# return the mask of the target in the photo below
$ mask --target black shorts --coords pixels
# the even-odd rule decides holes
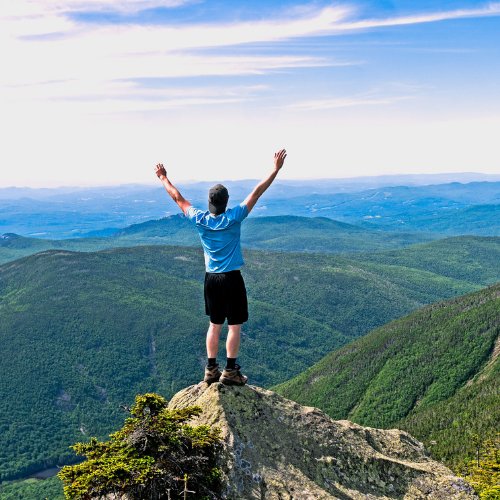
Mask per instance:
[[[248,310],[246,288],[240,271],[236,270],[223,273],[206,273],[205,277],[204,292],[206,314],[210,317],[210,321],[215,324],[223,324],[227,317],[228,325],[235,325],[245,323],[248,319]]]

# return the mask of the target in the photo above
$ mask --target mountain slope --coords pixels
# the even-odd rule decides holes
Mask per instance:
[[[488,363],[450,397],[433,405],[421,408],[417,407],[405,418],[395,424],[395,426],[409,431],[425,440],[435,457],[453,465],[459,465],[464,456],[475,457],[476,450],[475,436],[479,437],[480,443],[492,438],[500,426],[499,408],[500,404],[500,364],[498,357],[500,344],[498,336],[494,351]]]
[[[131,401],[136,393],[154,390],[169,396],[182,387],[199,381],[205,360],[204,338],[207,322],[203,309],[202,286],[204,271],[201,249],[156,246],[109,250],[96,253],[44,252],[0,266],[0,389],[2,396],[0,403],[0,472],[5,478],[23,474],[65,460],[69,457],[68,445],[83,435],[102,435],[111,431],[120,417],[119,404]],[[296,375],[332,350],[378,326],[432,301],[477,289],[482,284],[455,280],[424,271],[370,263],[366,264],[331,255],[267,253],[247,250],[244,274],[250,298],[250,320],[243,329],[241,362],[253,383],[264,385],[276,384]]]
[[[428,271],[454,279],[491,284],[499,282],[500,256],[500,237],[484,237],[462,236],[463,237],[448,238],[427,243],[415,245],[400,250],[366,254],[354,257],[364,261],[369,261],[384,264],[401,266]]]
[[[29,256],[42,251],[53,250],[58,249],[72,251],[80,251],[84,252],[101,250],[115,246],[126,246],[128,245],[110,244],[112,241],[104,238],[94,238],[59,240],[50,240],[38,238],[31,238],[12,233],[7,233],[0,236],[0,265],[20,258]]]
[[[320,407],[334,418],[347,418],[364,425],[387,427],[397,425],[408,429],[427,444],[434,438],[439,442],[432,450],[440,457],[453,462],[472,450],[470,432],[477,432],[484,436],[490,435],[500,424],[499,362],[497,357],[492,357],[500,332],[500,285],[495,285],[479,292],[429,306],[382,327],[331,353],[302,374],[278,387],[280,393],[301,403]]]

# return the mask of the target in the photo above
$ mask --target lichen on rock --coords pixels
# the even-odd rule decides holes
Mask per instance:
[[[223,472],[223,499],[295,499],[299,500],[344,499],[467,499],[477,498],[472,488],[462,479],[455,476],[447,467],[431,458],[422,444],[406,432],[398,429],[383,430],[361,426],[346,420],[335,421],[316,408],[302,406],[273,392],[252,386],[228,387],[218,383],[209,385],[202,383],[183,389],[173,397],[169,404],[172,409],[196,405],[202,407],[202,412],[195,422],[216,426],[221,429],[225,444],[219,465]]]

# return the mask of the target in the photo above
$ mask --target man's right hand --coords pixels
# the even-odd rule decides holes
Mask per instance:
[[[166,170],[163,165],[164,164],[157,164],[156,167],[156,175],[160,178],[167,175]]]
[[[276,152],[274,156],[274,160],[275,170],[278,171],[282,168],[285,159],[287,155],[285,149],[279,150],[281,151]]]
[[[246,205],[249,213],[251,211],[260,197],[268,188],[272,183],[276,177],[279,171],[282,167],[285,159],[287,155],[285,148],[275,153],[274,158],[274,168],[267,178],[260,182],[247,197],[243,202],[242,205]]]

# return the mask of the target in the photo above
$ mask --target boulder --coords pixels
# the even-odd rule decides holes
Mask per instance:
[[[456,476],[444,465],[431,458],[423,444],[404,431],[396,429],[384,430],[361,426],[346,420],[335,421],[317,408],[302,406],[271,391],[254,386],[230,387],[217,383],[210,385],[202,383],[183,389],[171,399],[169,406],[173,408],[200,406],[204,412],[192,423],[203,423],[221,428],[224,444],[219,463],[223,477],[222,499],[298,499],[302,500],[339,499],[469,499],[478,498],[468,483]]]

